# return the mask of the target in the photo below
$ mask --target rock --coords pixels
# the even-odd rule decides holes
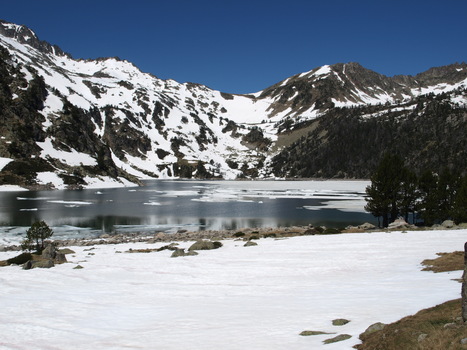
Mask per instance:
[[[467,338],[463,338],[462,340],[461,338],[460,344],[463,345],[467,345]]]
[[[376,226],[370,223],[366,222],[367,223],[364,223],[358,226],[358,228],[365,230],[369,230],[377,228],[376,227]]]
[[[80,265],[77,265],[77,266],[72,269],[83,269],[84,267]]]
[[[177,247],[178,243],[171,243],[171,244],[163,246],[158,249],[157,250],[157,251],[170,250],[174,251],[178,249]]]
[[[349,320],[345,319],[336,319],[332,321],[332,324],[335,326],[342,326],[350,322]]]
[[[199,254],[195,251],[191,251],[185,252],[185,250],[184,249],[176,248],[173,252],[171,256],[173,258],[178,257],[191,256],[195,256]]]
[[[55,259],[56,253],[56,249],[54,245],[52,244],[48,244],[44,250],[42,251],[41,258],[44,259]]]
[[[9,265],[13,264],[20,265],[24,264],[30,260],[32,260],[33,257],[31,253],[21,253],[21,254],[15,257],[6,260],[7,264]]]
[[[338,342],[346,340],[351,338],[352,336],[348,334],[341,334],[333,338],[327,339],[322,342],[325,344],[329,344]]]
[[[451,220],[445,220],[441,225],[443,226],[441,227],[448,228],[453,228],[455,225],[453,221]]]
[[[60,264],[65,263],[67,262],[67,258],[66,258],[65,254],[61,253],[56,253],[56,255],[54,261],[55,263]]]
[[[417,339],[418,342],[421,342],[427,338],[428,334],[423,333],[419,335]]]
[[[320,234],[321,232],[321,231],[314,227],[311,227],[309,228],[303,232],[303,235],[313,235]]]
[[[55,266],[54,261],[51,259],[43,259],[39,260],[31,260],[27,262],[27,263],[23,265],[23,269],[27,270],[35,268],[50,268]]]
[[[245,243],[244,246],[245,247],[253,246],[257,246],[258,245],[257,243],[252,241],[249,241]]]
[[[68,248],[64,248],[60,249],[56,252],[58,253],[66,255],[69,254],[75,254],[75,251],[72,250]]]
[[[399,229],[411,227],[410,226],[403,218],[398,218],[393,222],[388,225],[388,228],[391,229]]]
[[[189,251],[198,250],[209,250],[216,249],[222,247],[222,243],[217,241],[212,241],[200,240],[191,245],[188,249]]]
[[[361,335],[361,337],[364,337],[369,335],[375,332],[382,330],[386,325],[386,324],[379,322],[369,326]]]
[[[306,331],[302,331],[299,335],[304,336],[312,336],[317,335],[330,334],[334,334],[336,333],[331,333],[319,331],[315,331],[305,330]]]

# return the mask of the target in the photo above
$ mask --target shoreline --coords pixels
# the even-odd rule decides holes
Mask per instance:
[[[417,227],[406,223],[392,227],[386,228],[381,228],[368,223],[364,223],[358,226],[349,226],[342,230],[333,229],[322,226],[316,227],[312,225],[302,226],[270,227],[247,227],[238,229],[224,230],[213,230],[191,231],[183,229],[173,233],[162,232],[162,231],[152,233],[142,232],[131,232],[111,234],[109,233],[104,233],[94,238],[89,238],[53,239],[47,240],[58,247],[73,246],[89,246],[111,244],[136,243],[145,243],[152,244],[157,243],[182,242],[204,240],[216,241],[234,239],[243,239],[244,241],[255,240],[262,238],[274,238],[278,239],[298,236],[315,235],[333,235],[359,233],[386,232],[401,231],[419,231],[448,230],[467,229],[467,223],[462,223],[458,225],[435,225],[428,227]],[[9,244],[7,245],[0,245],[0,251],[21,251],[20,244]]]

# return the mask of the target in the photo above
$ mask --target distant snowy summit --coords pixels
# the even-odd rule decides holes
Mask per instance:
[[[296,75],[254,94],[236,95],[219,92],[202,85],[161,79],[141,71],[130,62],[116,58],[89,60],[76,60],[56,46],[40,40],[28,27],[0,21],[0,101],[2,105],[0,131],[0,185],[17,185],[28,188],[76,188],[138,184],[141,179],[160,178],[272,178],[280,176],[368,177],[381,150],[374,149],[375,153],[366,160],[357,146],[361,138],[381,144],[381,139],[367,134],[359,134],[369,121],[399,118],[399,125],[410,122],[424,113],[430,113],[432,96],[441,96],[436,103],[450,106],[451,110],[437,120],[435,125],[450,133],[449,122],[463,128],[465,121],[455,119],[466,105],[467,67],[465,63],[431,69],[416,76],[386,77],[354,63],[329,65]],[[332,136],[346,129],[345,120],[352,120],[352,145],[345,138]],[[333,154],[338,147],[336,141],[346,151],[348,162],[333,161]],[[449,143],[445,148],[455,167],[459,153]],[[406,141],[400,140],[389,146],[404,149]],[[397,138],[398,130],[392,130],[393,138]],[[421,153],[423,145],[415,145]],[[324,158],[333,166],[326,166]],[[429,152],[424,158],[433,158]],[[420,165],[434,166],[430,162]]]

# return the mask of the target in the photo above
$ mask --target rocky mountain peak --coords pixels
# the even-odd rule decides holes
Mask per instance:
[[[23,25],[19,25],[2,20],[0,20],[0,35],[10,38],[14,39],[18,42],[22,44],[28,45],[38,50],[43,53],[52,54],[59,56],[66,56],[71,58],[70,54],[64,52],[62,49],[55,45],[52,45],[45,41],[40,40],[33,30]]]
[[[421,82],[426,85],[433,85],[442,83],[453,84],[458,83],[463,80],[467,79],[467,64],[463,62],[439,67],[433,67],[422,73],[416,75],[415,79]]]

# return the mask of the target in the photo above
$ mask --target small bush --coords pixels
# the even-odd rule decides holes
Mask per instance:
[[[44,241],[49,238],[53,235],[53,230],[43,221],[40,221],[33,223],[31,227],[27,230],[26,235],[26,239],[22,242],[21,246],[23,250],[31,250],[35,249],[40,253],[44,248]]]
[[[236,232],[234,235],[234,237],[241,237],[245,236],[245,233],[243,232]]]

